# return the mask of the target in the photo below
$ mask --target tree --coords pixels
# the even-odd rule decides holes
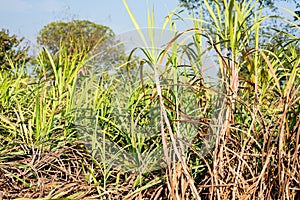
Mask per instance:
[[[124,57],[125,51],[122,45],[118,45],[118,42],[115,38],[115,34],[109,27],[97,24],[87,20],[72,20],[74,21],[66,22],[60,21],[51,23],[47,25],[41,30],[37,39],[37,43],[45,47],[54,55],[60,51],[62,46],[66,50],[68,55],[72,55],[80,53],[83,54],[87,54],[90,56],[94,56],[91,62],[93,62],[93,65],[102,68],[111,68],[113,64],[115,66],[124,61],[125,55]]]
[[[179,0],[179,3],[183,5],[187,10],[191,11],[195,11],[199,8],[201,4],[204,4],[204,0]],[[275,11],[276,9],[275,5],[279,2],[278,1],[272,0],[258,0],[259,4],[259,7],[269,7]],[[298,8],[300,7],[299,1],[298,3],[297,0],[281,0],[282,2],[293,3],[297,6],[295,7]],[[237,0],[237,2],[242,3],[246,0]],[[212,2],[217,0],[208,0],[208,2]],[[298,11],[296,11],[296,14],[300,12]]]
[[[59,21],[57,22],[53,22],[47,25],[41,30],[39,35],[37,38],[37,43],[46,47],[54,54],[59,50],[62,42],[68,49],[69,54],[79,48],[84,50],[89,51],[94,47],[100,42],[104,41],[105,39],[113,37],[114,35],[113,31],[108,27],[96,24],[87,20],[72,20],[74,21],[66,22]]]
[[[251,1],[251,3],[256,2],[258,2],[257,7],[260,8],[267,8],[273,13],[271,14],[277,17],[280,17],[280,14],[276,11],[278,11],[277,5],[278,7],[279,2],[292,3],[295,7],[295,14],[299,16],[300,18],[300,12],[299,7],[300,9],[300,3],[296,0],[282,0],[278,1],[274,0],[259,0],[255,1]],[[197,16],[199,13],[199,9],[201,5],[205,5],[204,0],[179,0],[179,3],[191,13],[195,13]],[[208,0],[206,1],[210,4],[214,3],[214,2],[219,4],[222,6],[223,1],[213,0]],[[282,26],[282,24],[278,25],[278,21],[277,20],[273,18],[272,25],[272,26],[276,25],[277,26],[275,27]],[[245,2],[250,2],[250,0],[236,0],[237,3],[241,4]],[[204,7],[204,19],[206,14],[207,16],[208,14],[208,13],[205,6]],[[299,18],[294,16],[294,20],[297,21],[298,19]]]
[[[3,70],[7,70],[11,69],[12,65],[11,67],[10,60],[11,60],[15,67],[17,67],[28,62],[30,59],[27,55],[27,53],[28,47],[24,46],[21,46],[21,42],[22,42],[24,38],[19,38],[15,35],[10,36],[8,30],[3,28],[0,32],[0,69]]]

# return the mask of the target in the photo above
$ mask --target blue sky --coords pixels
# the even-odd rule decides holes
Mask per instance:
[[[15,34],[21,37],[24,37],[34,44],[39,31],[46,25],[51,22],[60,20],[81,19],[86,19],[96,23],[108,26],[113,29],[116,34],[120,34],[135,29],[126,10],[121,0],[0,0],[1,4],[0,11],[0,28],[4,28],[9,30],[11,34]],[[164,20],[164,17],[178,5],[179,0],[148,0],[148,4],[150,7],[154,6],[154,9],[157,27],[161,27]],[[142,28],[147,26],[147,0],[126,0]],[[180,24],[179,26],[181,30],[189,28],[187,26]],[[281,4],[281,6],[292,6],[285,4]]]
[[[134,34],[128,34],[126,33],[134,30],[133,24],[121,0],[0,0],[1,4],[0,11],[0,28],[4,28],[9,30],[11,34],[15,34],[20,37],[25,37],[25,39],[30,41],[30,46],[35,48],[36,38],[40,30],[46,25],[51,22],[60,20],[83,19],[89,20],[98,24],[109,26],[118,36],[129,36],[133,38],[125,38],[132,43],[138,39]],[[161,27],[165,16],[177,7],[179,0],[148,0],[148,4],[150,7],[154,7],[155,18],[157,27]],[[141,27],[147,27],[147,0],[126,0]],[[180,30],[185,30],[189,28],[182,23],[178,24]],[[167,39],[163,38],[162,43],[157,46],[161,46],[170,40],[169,36]],[[281,4],[284,7],[293,5]]]
[[[4,28],[9,30],[11,34],[15,34],[21,37],[24,37],[34,43],[39,32],[44,26],[53,21],[73,19],[86,19],[96,23],[108,26],[117,34],[132,30],[134,27],[126,10],[121,0],[1,0],[0,15],[0,28]],[[158,27],[162,24],[164,17],[178,5],[178,0],[149,0],[148,5],[154,6],[154,10],[156,19],[156,23]],[[146,0],[126,0],[135,15],[140,25],[143,27],[147,27],[147,6]]]
[[[89,20],[98,24],[109,26],[119,36],[126,36],[128,41],[130,42],[138,40],[137,35],[127,33],[134,30],[134,27],[124,5],[123,5],[122,0],[0,0],[1,4],[0,11],[0,28],[4,28],[9,30],[11,34],[15,34],[20,37],[25,37],[25,39],[30,41],[31,47],[34,47],[35,42],[40,30],[46,25],[51,22],[61,20],[65,21],[73,19],[84,19]],[[157,27],[161,27],[165,16],[178,6],[179,0],[126,0],[141,27],[147,27],[147,9],[153,6]],[[281,0],[276,0],[277,5],[281,7],[287,7],[293,10],[295,6],[294,4],[288,4]],[[190,28],[182,23],[177,23],[181,31]],[[162,38],[161,44],[156,44],[159,46],[165,44],[172,38],[168,37],[169,38]],[[283,13],[281,15],[286,17],[288,15]]]

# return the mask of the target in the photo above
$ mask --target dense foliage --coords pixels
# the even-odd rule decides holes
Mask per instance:
[[[260,0],[256,1],[246,0],[238,0],[234,2],[239,4],[248,3],[258,3],[258,6],[262,8],[264,7],[268,7],[272,9],[274,11],[276,11],[276,4],[277,6],[278,2],[291,3],[294,5],[295,5],[295,13],[299,13],[298,7],[299,9],[300,7],[299,1],[298,3],[297,0],[281,0],[277,1],[273,0]],[[184,7],[190,11],[193,11],[198,12],[199,8],[206,3],[203,3],[206,1],[202,0],[179,0],[179,3],[183,5]],[[224,1],[212,0],[208,0],[207,2],[211,4],[217,3],[222,4],[223,2]],[[297,20],[297,18],[294,19]]]
[[[58,52],[63,42],[69,53],[74,53],[79,50],[86,52],[90,51],[101,43],[109,38],[115,37],[113,31],[108,27],[93,23],[87,20],[72,20],[74,21],[66,22],[60,21],[51,23],[47,25],[41,30],[39,35],[37,38],[37,43],[46,47],[50,52],[54,54]]]
[[[64,50],[66,55],[70,55],[71,60],[73,54],[80,54],[89,58],[90,65],[97,65],[98,70],[106,71],[111,68],[115,68],[126,59],[124,47],[116,40],[114,32],[110,28],[106,26],[100,25],[90,21],[86,20],[74,20],[67,22],[59,21],[50,23],[42,28],[37,39],[37,43],[47,49],[53,55],[57,54],[58,56],[60,50]]]
[[[4,29],[3,28],[0,32],[0,69],[8,70],[12,68],[13,67],[17,67],[29,61],[29,57],[27,57],[27,55],[28,47],[24,46],[24,43],[22,47],[21,43],[23,40],[23,38],[19,38],[15,35],[9,35],[9,31]]]

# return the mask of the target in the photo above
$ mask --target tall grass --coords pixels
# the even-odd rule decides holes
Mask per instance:
[[[144,33],[134,18],[134,14],[123,0],[124,5],[135,26],[143,44],[128,52],[128,61],[114,67],[118,70],[102,71],[92,66],[90,60],[94,58],[79,50],[69,55],[63,45],[57,55],[51,55],[46,49],[42,49],[35,63],[37,70],[35,76],[28,76],[25,65],[17,66],[12,62],[12,71],[0,71],[0,140],[0,185],[4,198],[83,198],[88,197],[101,199],[295,199],[299,189],[299,142],[300,134],[299,37],[278,30],[275,36],[268,41],[264,39],[262,22],[268,19],[258,7],[258,1],[246,1],[239,3],[233,0],[211,1],[204,0],[204,5],[208,11],[212,22],[206,22],[203,18],[188,18],[194,26],[182,32],[176,31],[176,23],[172,19],[176,14],[176,9],[170,13],[160,30],[160,35],[171,34],[164,48],[156,45],[157,36],[154,21],[154,12],[148,10],[148,32]],[[215,82],[211,83],[209,78],[205,76],[205,56],[206,52],[216,55],[215,63],[219,66],[219,74]],[[281,43],[275,42],[279,37],[285,38]],[[204,41],[208,42],[208,48],[204,50]],[[296,23],[285,21],[298,28]],[[205,28],[206,23],[210,23],[210,29]]]

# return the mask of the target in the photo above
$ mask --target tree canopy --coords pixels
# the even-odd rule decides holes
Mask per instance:
[[[184,7],[190,11],[195,11],[199,8],[201,4],[204,4],[204,0],[179,0],[179,4],[180,2]],[[270,0],[258,0],[259,6],[262,7],[270,7],[274,11],[277,9],[273,6],[280,1]],[[284,2],[291,3],[295,4],[295,8],[299,8],[300,7],[300,3],[295,0],[281,0],[281,2]],[[237,2],[241,3],[245,2],[245,0],[237,0]],[[216,2],[216,0],[206,0],[209,2]],[[300,13],[299,13],[300,11],[295,11],[295,13],[299,15]],[[246,1],[247,3],[247,0]]]
[[[12,67],[9,61],[9,58],[14,64],[15,65],[19,65],[25,63],[29,61],[29,57],[27,57],[27,53],[28,47],[24,46],[21,46],[21,42],[23,41],[23,38],[19,38],[15,35],[9,35],[9,31],[5,29],[0,30],[0,69],[8,70]]]
[[[87,51],[89,51],[98,44],[108,38],[114,37],[113,31],[108,27],[104,26],[91,22],[87,20],[72,20],[74,21],[66,22],[60,21],[56,22],[52,22],[47,25],[41,30],[39,35],[37,38],[37,43],[46,47],[53,53],[55,53],[59,50],[62,43],[67,47],[71,54],[76,48],[84,49]]]
[[[276,4],[279,2],[291,3],[296,6],[294,12],[295,10],[296,15],[300,16],[300,3],[296,0],[279,0],[281,1],[273,0],[257,0],[258,4],[259,2],[258,6],[262,8],[263,7],[269,7],[273,12],[277,10]],[[191,12],[196,12],[194,13],[198,14],[198,10],[200,6],[201,5],[205,5],[204,0],[179,0],[179,3],[183,5],[187,10]],[[241,3],[249,1],[250,0],[237,0],[237,2]],[[208,3],[217,2],[219,2],[216,0],[207,0]],[[295,17],[294,17],[295,21],[299,18]],[[277,14],[279,13],[274,12]],[[219,3],[221,3],[220,1]]]
[[[93,22],[86,20],[74,20],[67,22],[59,21],[50,23],[44,27],[40,32],[37,38],[37,43],[42,46],[48,49],[52,54],[56,54],[60,50],[62,45],[66,49],[68,54],[71,55],[75,53],[82,53],[91,55],[95,56],[93,60],[98,64],[96,65],[103,67],[103,65],[116,65],[120,62],[124,60],[124,50],[121,45],[118,45],[118,41],[115,39],[115,35],[113,31],[109,27],[97,24]]]

